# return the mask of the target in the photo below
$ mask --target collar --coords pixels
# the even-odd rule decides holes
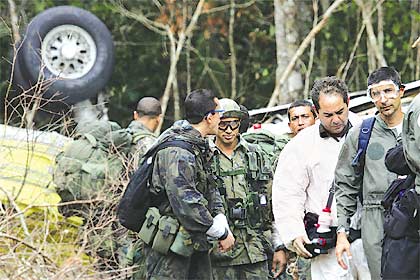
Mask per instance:
[[[134,120],[132,121],[131,122],[128,127],[129,128],[133,130],[144,130],[153,134],[153,132],[147,128],[144,124],[139,121]]]
[[[248,143],[244,138],[239,135],[238,136],[238,142],[234,149],[233,150],[234,152],[242,148],[246,150],[248,150]],[[215,144],[216,142],[216,136],[211,136],[213,137],[209,137],[209,146],[211,151],[213,152],[217,151],[216,152],[224,154],[222,150]]]
[[[322,124],[323,123],[320,123],[319,128],[319,134],[321,138],[327,138],[331,137],[332,138],[336,141],[339,142],[341,137],[346,137],[350,129],[351,127],[352,129],[352,125],[350,121],[349,120],[347,124],[340,135],[333,135],[328,132]]]

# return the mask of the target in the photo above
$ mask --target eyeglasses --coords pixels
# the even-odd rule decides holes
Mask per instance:
[[[207,112],[204,116],[205,116],[206,119],[208,115],[211,114],[213,115],[217,113],[222,113],[225,111],[222,109],[213,109],[215,110],[211,110]]]
[[[383,97],[387,98],[388,99],[393,99],[398,97],[400,88],[396,85],[393,83],[392,82],[392,87],[385,88],[384,90],[376,90],[372,88],[368,87],[367,92],[368,97],[370,97],[374,103],[378,101]]]
[[[219,130],[226,131],[229,126],[232,131],[236,129],[240,126],[240,120],[234,120],[230,121],[220,121],[218,126]]]

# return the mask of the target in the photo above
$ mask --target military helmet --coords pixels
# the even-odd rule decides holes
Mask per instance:
[[[233,100],[226,98],[224,98],[219,100],[221,109],[225,110],[224,111],[222,117],[223,118],[237,118],[242,119],[246,117],[246,116],[245,112],[241,111],[240,106]]]

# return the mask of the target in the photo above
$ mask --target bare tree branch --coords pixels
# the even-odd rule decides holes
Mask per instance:
[[[418,38],[417,39],[411,46],[413,48],[418,47],[420,44],[420,37]]]
[[[227,96],[224,91],[216,77],[213,70],[210,67],[208,63],[206,58],[201,55],[199,51],[195,48],[191,46],[191,51],[197,55],[197,56],[203,64],[204,68],[203,73],[208,73],[211,79],[220,95],[220,96],[225,97]]]
[[[363,0],[355,0],[355,1],[362,11],[362,14],[363,20],[366,26],[366,29],[368,37],[369,43],[375,56],[378,61],[380,66],[387,66],[387,63],[380,50],[380,48],[376,37],[371,19],[370,9],[367,7]]]
[[[214,8],[208,9],[210,10],[203,11],[203,14],[209,14],[217,12],[221,12],[227,10],[231,8],[231,4],[229,4],[227,5],[219,6]],[[237,9],[246,8],[247,8],[255,4],[256,2],[256,0],[253,0],[246,3],[240,4],[236,4],[236,2],[234,7]]]
[[[121,3],[118,3],[118,4],[114,2],[112,9],[113,10],[129,18],[131,18],[143,24],[146,28],[163,36],[166,36],[166,25],[160,23],[155,21],[153,21],[147,18],[140,9],[135,12],[130,11],[125,8]]]
[[[358,46],[360,42],[362,35],[364,32],[365,28],[365,24],[363,22],[361,27],[356,38],[356,40],[349,58],[345,66],[344,71],[341,77],[343,79],[341,80],[346,80],[347,74],[349,70],[353,60],[355,54]]]
[[[57,268],[58,266],[46,255],[33,245],[29,243],[14,236],[2,233],[0,233],[0,238],[12,239],[10,240],[12,240],[20,243],[31,249],[44,258],[50,264]]]
[[[322,17],[322,19],[308,34],[302,42],[299,47],[294,56],[293,56],[286,69],[283,73],[276,86],[271,97],[267,107],[271,107],[275,105],[279,95],[281,86],[286,80],[300,56],[301,56],[306,48],[310,43],[313,37],[315,37],[318,32],[325,26],[328,20],[331,15],[345,0],[336,0],[327,10]]]
[[[181,30],[178,34],[179,38],[177,44],[174,35],[171,30],[169,26],[166,26],[166,33],[170,40],[172,49],[172,43],[176,45],[175,55],[173,57],[171,54],[171,64],[168,77],[167,82],[164,93],[161,99],[162,109],[162,115],[165,116],[170,95],[171,91],[170,91],[173,81],[176,77],[176,68],[181,52],[184,47],[185,42],[187,37],[191,35],[200,15],[205,1],[204,0],[200,0],[195,10],[190,22],[185,30]],[[163,122],[160,122],[156,132],[160,133]]]

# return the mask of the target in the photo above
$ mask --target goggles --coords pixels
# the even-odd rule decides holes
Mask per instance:
[[[213,115],[217,113],[222,113],[226,110],[220,109],[213,109],[215,110],[211,110],[207,112],[204,116],[205,116],[206,119],[208,115],[211,114]]]
[[[367,91],[367,95],[373,102],[377,102],[378,101],[383,97],[387,98],[388,99],[393,99],[398,97],[400,88],[394,82],[387,80],[389,81],[382,81],[379,83],[368,86]],[[374,87],[383,86],[387,86],[385,85],[389,85],[393,87],[389,87],[382,90],[378,90],[374,89]]]
[[[225,121],[221,120],[218,126],[219,130],[226,131],[229,126],[232,131],[236,129],[240,126],[240,120]]]

